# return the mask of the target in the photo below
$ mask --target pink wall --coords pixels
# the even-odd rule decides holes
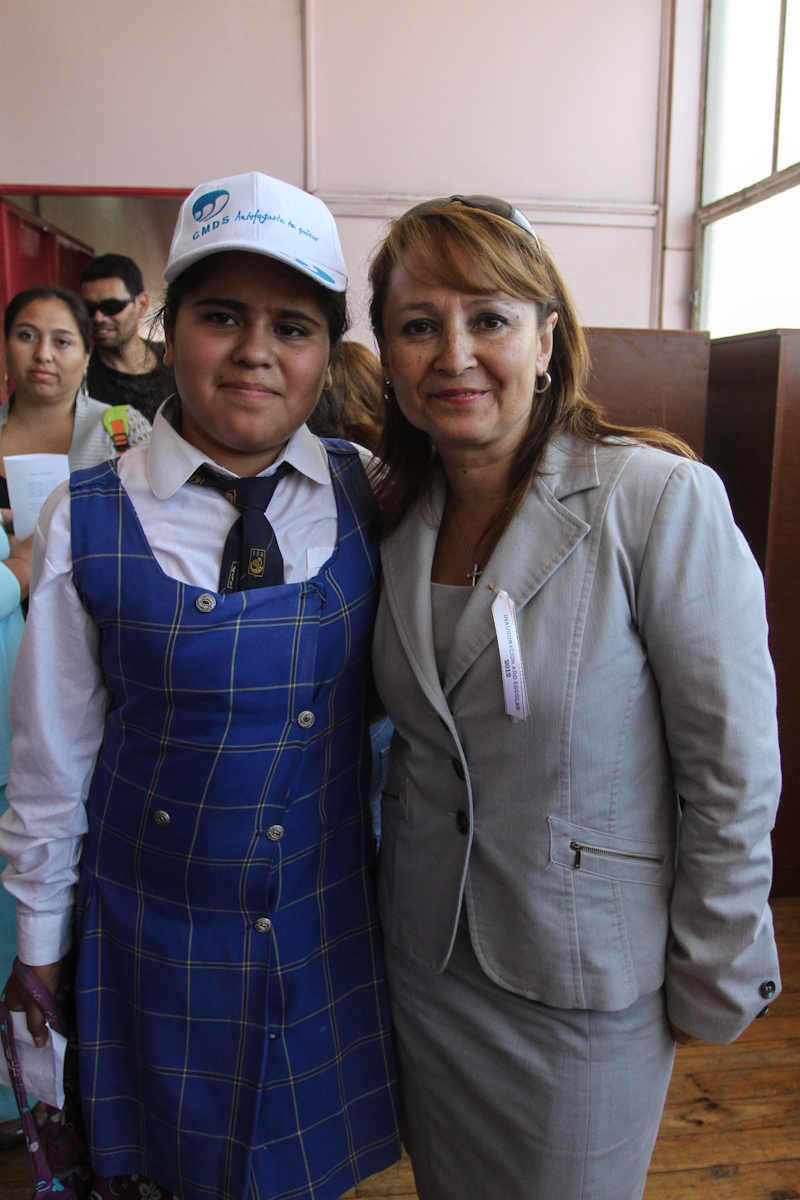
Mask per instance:
[[[405,0],[401,3],[370,0],[317,0],[317,71],[318,187],[333,192],[442,194],[445,190],[486,191],[545,199],[651,203],[655,168],[661,17],[661,0],[560,0],[556,4],[533,0],[503,0],[503,4],[487,4],[485,0]]]
[[[295,0],[80,0],[0,0],[0,110],[3,114],[0,182],[9,183],[152,187],[191,187],[201,179],[253,169],[254,163],[293,182],[303,183],[303,108],[300,4]]]
[[[419,197],[459,190],[501,193],[519,204],[557,255],[587,324],[687,326],[703,0],[506,0],[502,6],[479,0],[232,0],[80,0],[0,0],[0,105],[4,114],[0,184],[188,187],[219,175],[258,168],[314,190],[330,203],[338,219],[353,281],[356,337],[369,338],[364,320],[366,259],[387,220]]]

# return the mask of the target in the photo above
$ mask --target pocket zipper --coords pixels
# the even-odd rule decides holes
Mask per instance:
[[[625,852],[592,846],[581,843],[573,839],[570,843],[570,849],[576,852],[575,868],[579,869],[581,865],[581,859],[582,851],[607,857],[652,863],[662,865],[664,861],[663,857],[652,856]]]

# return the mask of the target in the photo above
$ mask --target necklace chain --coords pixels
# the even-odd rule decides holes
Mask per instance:
[[[455,509],[451,508],[452,514],[469,559],[474,563],[472,572],[467,572],[467,578],[471,580],[471,585],[474,589],[477,579],[484,573],[479,568],[479,562],[476,555],[471,548],[467,540],[462,528]]]

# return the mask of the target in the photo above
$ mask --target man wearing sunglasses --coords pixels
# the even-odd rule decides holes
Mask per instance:
[[[125,255],[105,254],[90,261],[81,273],[81,295],[91,316],[94,346],[87,372],[87,389],[90,396],[112,406],[129,405],[139,410],[151,423],[159,405],[174,389],[173,373],[163,365],[164,350],[162,343],[146,341],[139,334],[139,323],[147,312],[149,301],[139,266]]]

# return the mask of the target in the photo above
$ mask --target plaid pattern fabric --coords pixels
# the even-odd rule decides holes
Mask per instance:
[[[308,1197],[331,1200],[399,1157],[393,1052],[371,878],[370,759],[365,696],[378,573],[376,546],[370,541],[361,460],[346,443],[327,442],[339,522],[338,550],[311,581],[219,596],[210,612],[206,593],[165,576],[154,558],[113,462],[71,477],[73,576],[82,601],[101,631],[102,664],[113,701],[90,791],[78,900],[79,960],[77,990],[83,1104],[95,1169],[101,1174],[144,1173],[187,1200]]]

